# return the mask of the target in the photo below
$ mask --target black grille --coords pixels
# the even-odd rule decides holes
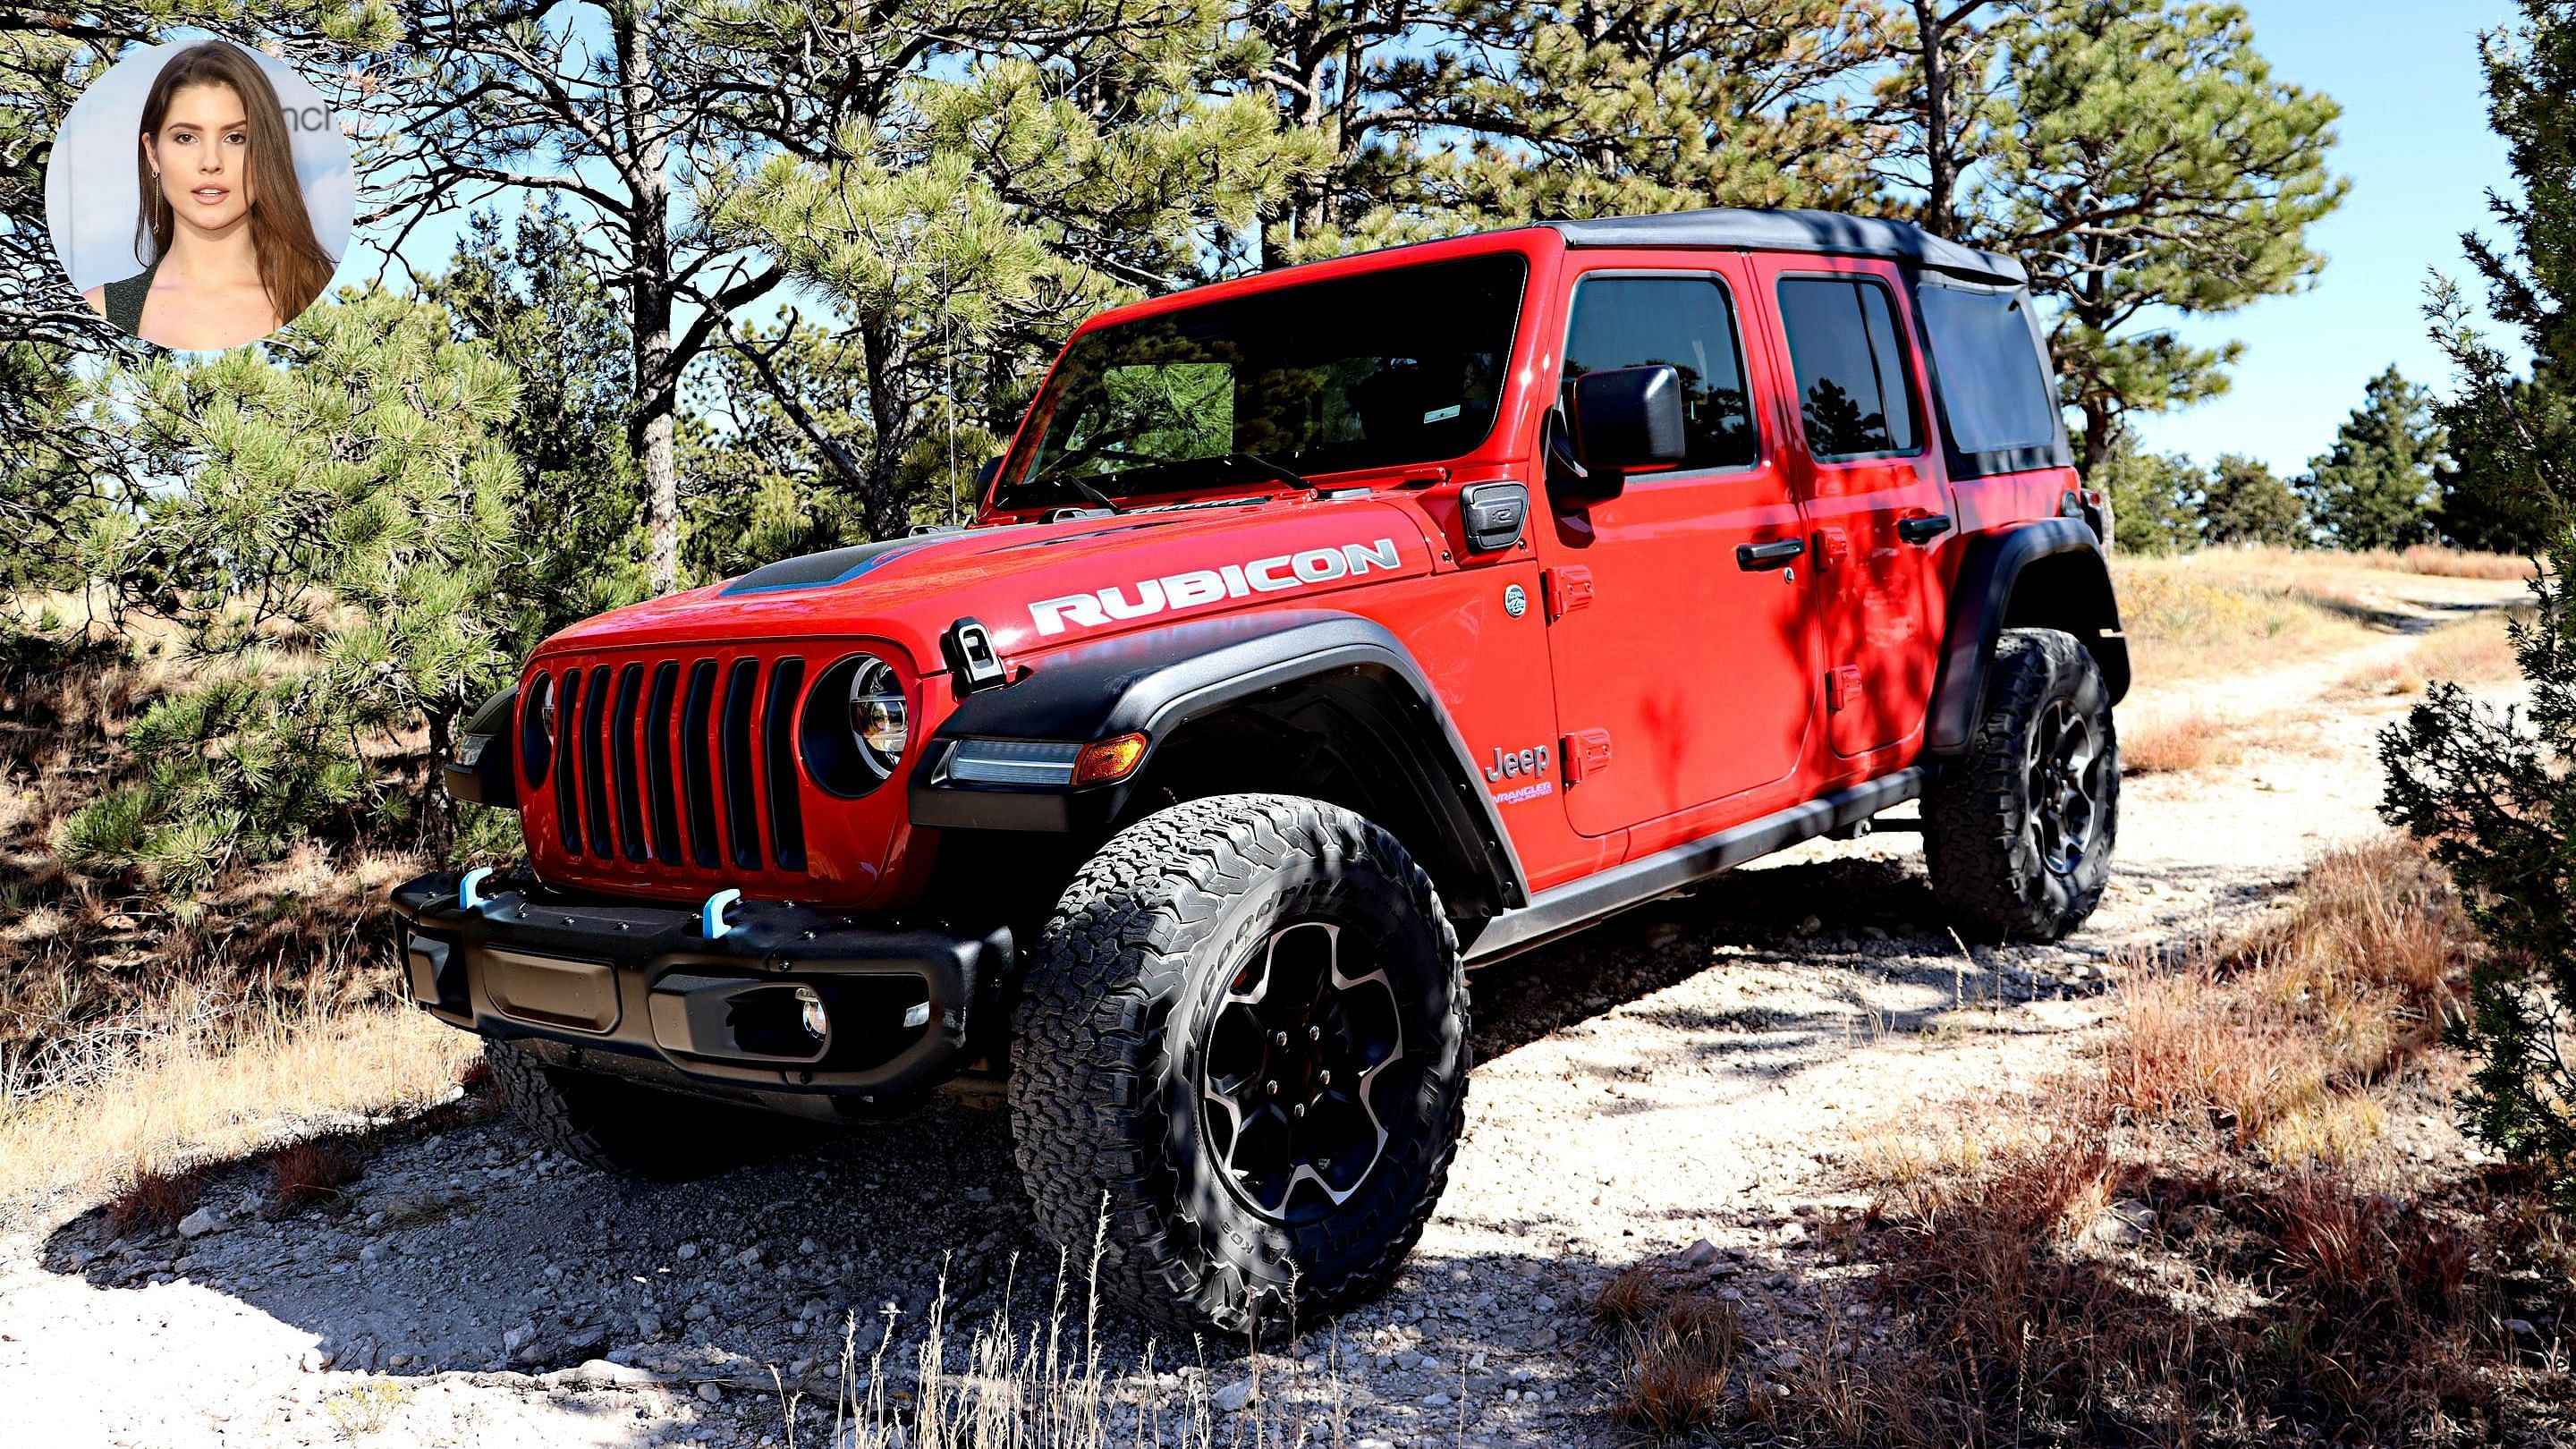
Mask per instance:
[[[804,871],[806,867],[794,725],[807,666],[800,657],[767,661],[744,657],[725,665],[714,659],[565,667],[553,680],[557,703],[554,806],[563,848],[573,857],[677,868]]]

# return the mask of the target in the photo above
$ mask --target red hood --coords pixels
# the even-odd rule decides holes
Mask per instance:
[[[608,612],[574,625],[541,645],[538,658],[557,651],[849,636],[887,640],[910,652],[919,671],[937,668],[940,635],[958,618],[978,617],[1006,657],[1241,608],[1313,599],[1344,589],[1430,571],[1437,552],[1411,509],[1378,499],[1298,500],[1235,507],[1202,507],[970,530],[889,541],[785,562],[732,580]]]

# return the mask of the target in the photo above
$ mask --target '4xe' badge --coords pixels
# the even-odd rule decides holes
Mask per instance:
[[[1368,543],[1350,543],[1143,580],[1125,588],[1113,585],[1093,592],[1038,601],[1030,605],[1032,621],[1040,636],[1056,635],[1071,627],[1098,627],[1116,619],[1133,619],[1255,593],[1289,590],[1359,575],[1373,569],[1395,570],[1401,567],[1402,557],[1392,537]]]

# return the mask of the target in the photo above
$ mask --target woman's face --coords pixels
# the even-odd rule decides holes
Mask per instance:
[[[172,94],[158,136],[144,136],[145,148],[159,174],[162,193],[180,222],[205,230],[220,230],[244,218],[250,206],[249,132],[243,103],[231,86],[216,83],[187,86]]]

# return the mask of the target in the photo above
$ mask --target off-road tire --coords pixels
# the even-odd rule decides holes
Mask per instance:
[[[520,1123],[544,1146],[602,1172],[657,1181],[687,1181],[735,1166],[775,1146],[780,1136],[777,1122],[753,1111],[546,1064],[519,1041],[486,1039],[483,1047],[493,1083]]]
[[[1098,1282],[1113,1300],[1158,1325],[1229,1335],[1314,1321],[1384,1290],[1419,1237],[1441,1194],[1460,1133],[1470,1056],[1468,999],[1457,941],[1431,881],[1389,833],[1348,810],[1306,798],[1232,794],[1186,802],[1148,816],[1115,836],[1076,874],[1038,942],[1016,1006],[1014,1068],[1008,1085],[1019,1166],[1042,1228],[1082,1259],[1102,1234]],[[1341,979],[1345,949],[1384,971],[1383,993],[1402,1029],[1403,1071],[1363,1091],[1386,1138],[1345,1199],[1319,1208],[1326,1184],[1289,1178],[1282,1207],[1324,1215],[1296,1223],[1256,1209],[1254,1178],[1232,1179],[1218,1159],[1220,1129],[1206,1124],[1221,1013],[1242,1009],[1247,980],[1284,980],[1280,942],[1317,924],[1335,924],[1325,980]],[[1235,1150],[1251,1138],[1232,1125]]]
[[[2001,633],[1989,672],[1984,717],[1964,754],[1935,776],[1923,799],[1927,865],[1934,892],[1964,932],[1985,940],[2056,941],[2080,926],[2097,907],[2108,878],[2117,825],[2119,761],[2109,693],[2095,660],[2072,635],[2052,629],[2012,629]],[[2059,718],[2079,721],[2097,740],[2098,758],[2089,766],[2092,812],[2089,838],[2070,870],[2050,868],[2040,811],[2033,806],[2033,745],[2045,739],[2043,721],[2060,709]]]

